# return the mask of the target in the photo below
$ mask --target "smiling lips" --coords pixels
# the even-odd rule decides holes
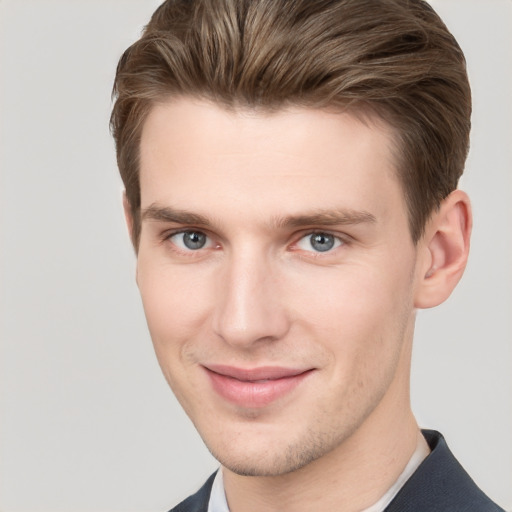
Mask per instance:
[[[313,370],[309,369],[305,370],[279,367],[263,367],[252,369],[244,369],[220,365],[207,365],[206,370],[214,390],[222,397],[235,405],[246,408],[254,408],[263,407],[271,403],[289,393],[299,385]]]

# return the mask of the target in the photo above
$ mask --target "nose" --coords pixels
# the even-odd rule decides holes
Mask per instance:
[[[219,277],[219,293],[216,300],[216,306],[213,321],[213,328],[216,334],[222,338],[228,344],[239,349],[250,350],[264,342],[272,342],[281,338],[289,331],[289,320],[281,291],[282,285],[277,272],[266,258],[253,253],[247,253],[230,257]]]

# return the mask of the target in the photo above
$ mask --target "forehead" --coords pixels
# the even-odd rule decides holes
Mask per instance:
[[[271,214],[279,214],[279,208],[297,210],[289,213],[300,213],[301,208],[340,208],[360,209],[371,204],[374,209],[384,209],[390,204],[379,200],[387,193],[391,202],[402,201],[401,188],[397,180],[393,155],[393,131],[383,123],[371,118],[362,119],[349,113],[339,113],[307,108],[293,107],[272,113],[252,110],[229,111],[213,103],[187,98],[181,98],[155,105],[146,120],[141,136],[140,171],[142,209],[156,203],[198,209],[226,208],[226,202],[244,210],[256,207]]]

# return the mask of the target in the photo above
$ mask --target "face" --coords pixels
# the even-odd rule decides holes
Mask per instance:
[[[241,474],[262,475],[284,474],[340,450],[358,433],[375,431],[399,412],[407,400],[408,347],[412,336],[416,251],[410,236],[402,190],[395,175],[390,133],[383,125],[363,123],[351,115],[295,107],[272,114],[249,111],[228,112],[213,104],[184,98],[155,106],[144,125],[141,143],[141,168],[142,226],[138,255],[137,280],[156,353],[165,377],[211,451],[225,467]]]

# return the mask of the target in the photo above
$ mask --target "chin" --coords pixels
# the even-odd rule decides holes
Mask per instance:
[[[260,449],[254,444],[249,442],[239,446],[232,442],[229,446],[216,449],[207,445],[211,453],[222,465],[230,471],[241,476],[248,476],[271,477],[282,476],[299,470],[324,456],[342,443],[343,439],[325,433],[311,432],[298,442],[282,441],[271,446],[267,444],[265,448],[260,444]]]
[[[249,456],[241,457],[216,457],[222,465],[230,471],[241,476],[275,477],[291,473],[300,469],[317,457],[308,457],[303,454],[290,453],[279,456],[272,454],[261,457],[253,457]]]

